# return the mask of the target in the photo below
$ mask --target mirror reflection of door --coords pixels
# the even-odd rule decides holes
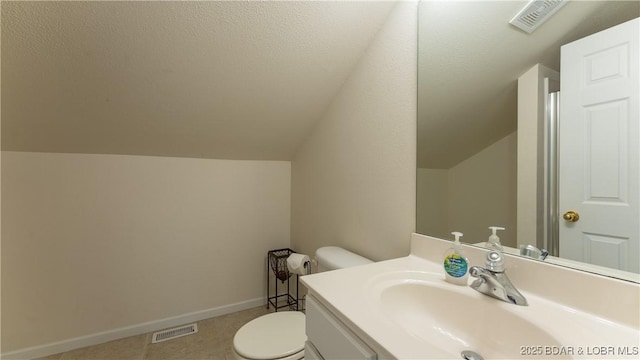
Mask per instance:
[[[563,46],[561,52],[561,78],[559,148],[559,243],[561,257],[632,272],[640,272],[640,190],[640,127],[639,123],[640,81],[639,37],[640,31],[640,19],[635,19]]]

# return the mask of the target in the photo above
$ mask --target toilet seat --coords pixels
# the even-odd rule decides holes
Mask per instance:
[[[305,316],[302,312],[294,311],[287,311],[268,314],[257,318],[242,326],[235,335],[233,341],[233,346],[235,355],[242,359],[264,360],[283,359],[301,359],[304,354],[304,346],[306,341],[305,326]]]

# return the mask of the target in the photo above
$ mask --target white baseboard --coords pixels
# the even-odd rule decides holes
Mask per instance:
[[[6,353],[0,355],[0,359],[16,359],[25,360],[43,357],[84,347],[91,346],[118,339],[153,332],[164,329],[198,321],[210,318],[265,305],[265,298],[254,299],[223,306],[190,313],[158,320],[134,325],[66,340],[18,350]]]

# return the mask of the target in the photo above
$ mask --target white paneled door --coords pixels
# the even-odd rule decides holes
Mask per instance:
[[[640,146],[639,106],[640,98],[640,46],[640,19],[635,19],[563,46],[561,50],[561,87],[559,145],[559,213],[560,257],[640,273],[639,249],[640,235]]]

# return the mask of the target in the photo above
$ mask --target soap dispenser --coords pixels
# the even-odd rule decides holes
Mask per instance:
[[[459,232],[453,232],[451,233],[455,238],[452,248],[451,246],[445,253],[443,265],[445,273],[445,280],[450,283],[458,285],[467,285],[468,280],[469,260],[463,255],[459,238],[463,236],[463,234]]]
[[[500,242],[500,238],[497,235],[497,231],[500,230],[505,230],[505,228],[496,226],[490,226],[489,229],[492,230],[492,234],[489,236],[488,241],[485,246],[487,248],[491,250],[494,250],[502,252],[503,248]]]

